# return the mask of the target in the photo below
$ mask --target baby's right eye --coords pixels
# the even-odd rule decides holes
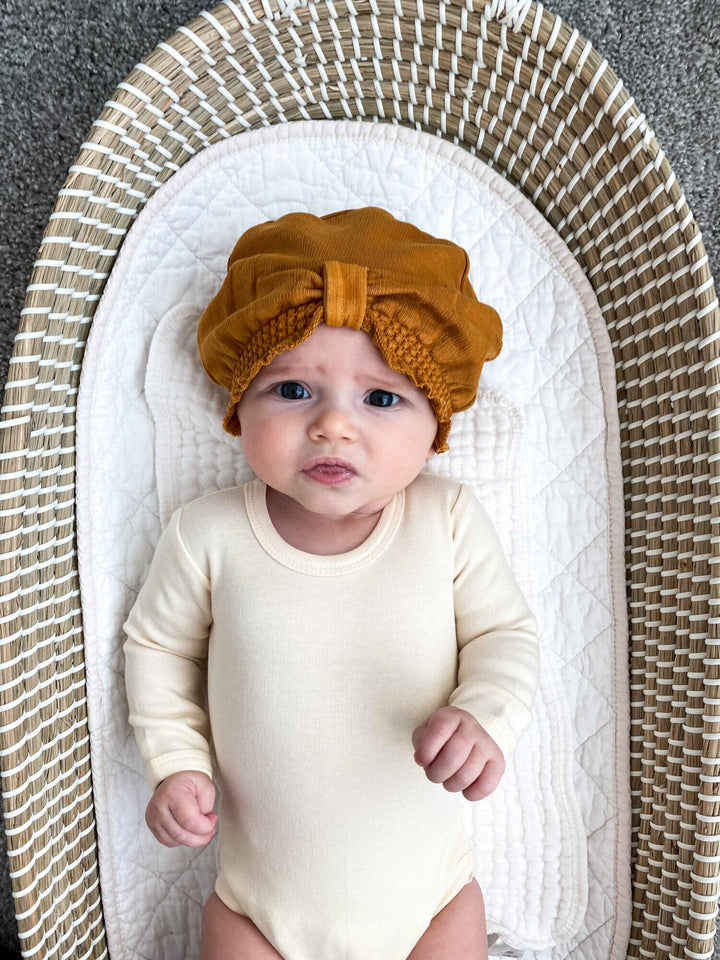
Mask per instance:
[[[283,398],[289,400],[300,400],[308,398],[310,395],[306,388],[301,383],[293,381],[288,381],[280,384],[275,388],[277,393]]]

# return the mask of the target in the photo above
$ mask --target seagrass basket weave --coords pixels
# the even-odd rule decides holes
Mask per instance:
[[[84,644],[75,543],[75,405],[84,347],[93,314],[126,232],[149,199],[190,157],[217,141],[265,125],[295,120],[344,119],[400,123],[439,135],[477,155],[528,195],[565,241],[594,287],[614,348],[622,442],[626,517],[627,608],[630,627],[628,678],[632,690],[633,904],[632,957],[702,958],[712,956],[720,858],[720,640],[718,630],[718,415],[720,314],[701,238],[670,166],[633,100],[608,65],[579,34],[530,0],[369,0],[228,0],[164,42],[121,83],[84,142],[52,213],[27,292],[2,410],[2,667],[0,717],[3,798],[19,929],[24,957],[96,959],[107,955],[98,874],[84,674]]]

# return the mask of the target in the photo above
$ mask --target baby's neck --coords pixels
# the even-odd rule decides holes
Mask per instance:
[[[269,516],[275,530],[290,546],[311,554],[328,556],[346,553],[361,545],[371,534],[379,521],[382,511],[369,515],[338,517],[329,517],[318,514],[312,514],[268,486],[266,494],[266,502]]]

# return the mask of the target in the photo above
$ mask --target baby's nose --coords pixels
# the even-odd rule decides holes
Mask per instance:
[[[315,439],[325,439],[333,441],[340,440],[354,440],[357,433],[352,415],[339,403],[327,403],[320,408],[310,427],[310,435]]]

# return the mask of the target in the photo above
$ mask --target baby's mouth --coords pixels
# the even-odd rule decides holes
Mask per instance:
[[[352,464],[339,458],[316,458],[303,465],[302,472],[311,479],[326,485],[336,485],[344,483],[358,475]]]

